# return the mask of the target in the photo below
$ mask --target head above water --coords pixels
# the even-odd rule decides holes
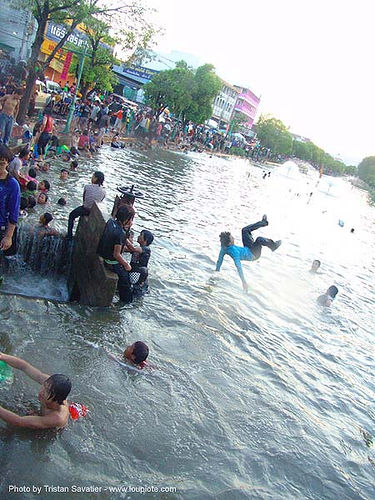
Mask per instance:
[[[62,206],[65,206],[66,204],[67,203],[65,198],[60,198],[57,203]]]
[[[46,193],[42,192],[40,192],[37,199],[37,203],[40,204],[46,204],[48,200],[48,195]]]
[[[28,172],[29,177],[31,177],[35,179],[37,177],[37,173],[35,169],[31,167]]]
[[[221,246],[226,247],[230,246],[234,244],[234,239],[230,232],[224,232],[220,233],[219,237],[221,244]]]
[[[312,271],[316,271],[320,268],[321,264],[321,261],[317,259],[313,261],[311,269]]]
[[[141,341],[137,341],[131,345],[126,348],[124,352],[124,357],[128,360],[137,365],[138,365],[147,359],[149,352],[149,348],[145,343]]]
[[[154,237],[151,231],[147,230],[142,230],[139,236],[144,241],[147,246],[151,245],[154,239]],[[141,244],[141,242],[139,241],[138,242]],[[139,240],[139,238],[137,239]]]
[[[36,191],[37,187],[37,186],[36,182],[32,181],[29,181],[26,185],[26,189],[29,191]]]
[[[48,191],[50,188],[50,184],[48,180],[43,180],[39,182],[38,186],[38,190]]]
[[[45,213],[40,216],[40,223],[45,226],[46,226],[53,220],[53,216],[49,213]]]
[[[326,293],[328,295],[333,299],[335,298],[338,292],[338,288],[334,285],[333,285],[329,287]]]
[[[50,401],[55,402],[61,405],[63,404],[71,390],[72,385],[70,379],[66,376],[62,374],[54,374],[47,379],[43,384],[42,388],[39,394],[39,401],[47,403]]]

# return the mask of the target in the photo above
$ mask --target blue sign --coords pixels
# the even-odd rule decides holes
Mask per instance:
[[[148,68],[142,66],[134,65],[124,65],[121,69],[124,74],[147,80],[151,80],[155,74],[159,73],[159,71]]]

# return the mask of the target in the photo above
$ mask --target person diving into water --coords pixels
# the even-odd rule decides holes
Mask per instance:
[[[259,259],[263,245],[274,251],[282,244],[281,240],[275,241],[262,237],[258,237],[255,242],[251,232],[268,225],[267,215],[264,215],[261,221],[254,224],[251,224],[242,228],[242,239],[243,247],[234,245],[234,239],[230,232],[222,232],[219,237],[221,244],[221,248],[216,266],[216,271],[220,271],[221,266],[225,255],[229,255],[233,260],[235,264],[243,285],[243,290],[248,291],[248,285],[245,279],[242,268],[241,260],[253,261]]]

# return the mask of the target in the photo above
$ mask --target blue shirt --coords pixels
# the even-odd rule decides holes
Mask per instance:
[[[8,177],[8,179],[0,179],[0,227],[7,227],[9,222],[13,224],[17,224],[19,214],[20,200],[20,189],[19,184],[16,179],[12,177]]]
[[[229,255],[233,260],[236,266],[239,275],[243,283],[246,283],[241,264],[241,260],[245,260],[250,261],[254,259],[254,257],[252,253],[248,247],[242,247],[233,245],[226,247],[221,247],[219,255],[216,266],[216,271],[220,271],[221,266],[225,255]]]

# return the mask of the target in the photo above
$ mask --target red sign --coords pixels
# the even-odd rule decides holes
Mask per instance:
[[[66,80],[68,75],[68,73],[72,59],[73,54],[72,52],[68,52],[66,56],[63,68],[61,75],[61,80]]]

